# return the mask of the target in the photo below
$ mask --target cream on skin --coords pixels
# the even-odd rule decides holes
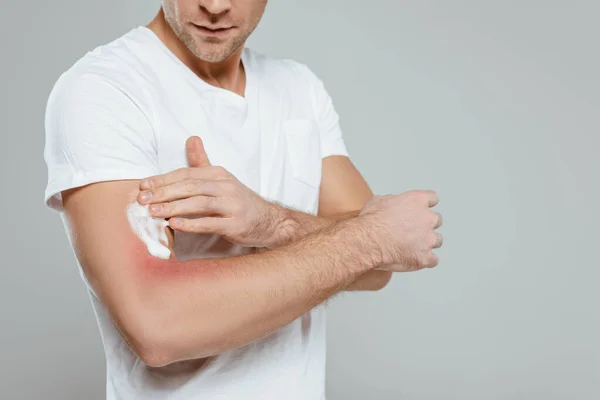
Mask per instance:
[[[142,205],[135,201],[127,206],[127,216],[130,224],[133,230],[141,241],[145,244],[148,251],[152,256],[163,259],[169,259],[171,254],[170,249],[165,245],[169,241],[165,229],[168,225],[168,221],[162,218],[153,217],[150,213],[147,205]]]

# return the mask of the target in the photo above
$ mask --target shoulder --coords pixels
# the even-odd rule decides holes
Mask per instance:
[[[86,53],[72,64],[69,68],[60,74],[51,89],[48,100],[48,107],[59,102],[63,103],[68,100],[73,101],[79,101],[83,98],[94,98],[96,102],[103,102],[110,103],[116,97],[126,97],[135,101],[144,98],[142,79],[136,65],[140,61],[136,47],[145,45],[139,39],[140,33],[138,29],[134,29],[108,43],[96,47]]]
[[[318,84],[320,80],[307,64],[291,58],[279,58],[267,55],[250,48],[245,48],[246,58],[251,61],[255,70],[261,73],[266,81],[278,84],[282,84],[286,86],[296,84],[304,85],[309,84]]]

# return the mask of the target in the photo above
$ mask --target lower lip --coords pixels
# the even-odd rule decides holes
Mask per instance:
[[[194,26],[198,32],[199,31],[202,35],[216,37],[224,37],[228,35],[233,29],[233,27],[224,29],[213,30],[203,27],[196,25],[194,25]]]

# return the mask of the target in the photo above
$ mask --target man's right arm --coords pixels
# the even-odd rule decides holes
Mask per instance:
[[[126,214],[127,205],[136,200],[140,179],[158,173],[157,150],[159,138],[145,92],[138,88],[137,76],[115,67],[115,76],[98,75],[84,65],[62,76],[53,89],[48,101],[46,116],[46,143],[44,155],[48,168],[47,204],[57,209],[64,208],[76,253],[87,279],[130,347],[149,365],[158,366],[181,360],[206,357],[249,343],[267,335],[290,322],[340,290],[361,274],[376,266],[399,262],[413,269],[422,267],[414,256],[419,253],[426,264],[435,261],[429,253],[434,239],[432,229],[437,218],[427,210],[425,195],[371,199],[371,214],[340,222],[291,244],[267,252],[221,259],[205,259],[180,262],[175,259],[165,260],[152,257],[131,229]],[[365,233],[364,221],[379,227]],[[55,195],[62,192],[62,199]]]
[[[143,361],[152,366],[162,366],[181,360],[207,357],[253,342],[284,326],[341,290],[360,275],[382,263],[375,248],[372,234],[366,230],[361,218],[346,220],[288,245],[267,252],[220,259],[164,260],[150,256],[129,225],[125,211],[128,203],[136,201],[140,180],[128,180],[97,183],[63,192],[63,202],[77,256],[86,276],[124,338]]]

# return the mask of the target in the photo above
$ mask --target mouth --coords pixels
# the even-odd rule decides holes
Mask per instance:
[[[196,31],[205,36],[219,37],[223,37],[227,36],[227,35],[236,28],[233,26],[207,26],[192,24]]]

